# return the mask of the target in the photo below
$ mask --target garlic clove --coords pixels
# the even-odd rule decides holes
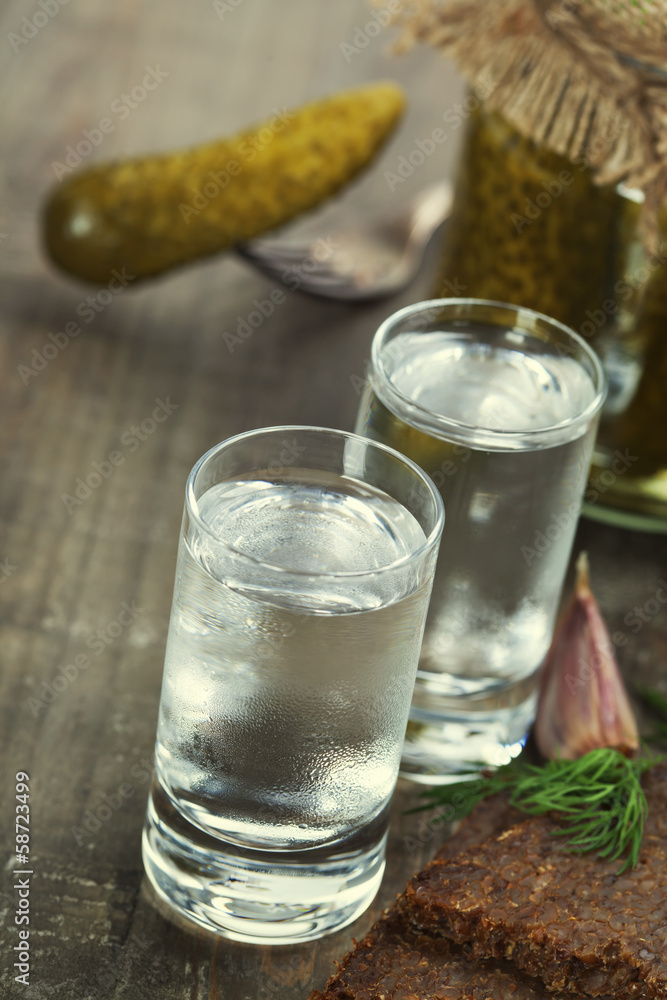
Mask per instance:
[[[542,754],[549,758],[575,759],[598,747],[616,747],[630,755],[639,748],[639,739],[637,726],[614,654],[614,648],[589,583],[589,567],[586,553],[582,552],[578,559],[575,592],[559,623],[544,663],[534,731],[537,744]]]

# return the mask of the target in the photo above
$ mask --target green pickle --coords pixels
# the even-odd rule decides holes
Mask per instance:
[[[55,264],[73,276],[96,283],[107,283],[116,270],[126,269],[135,281],[220,251],[284,223],[333,195],[369,164],[400,118],[406,101],[400,88],[391,82],[380,82],[317,101],[291,112],[279,109],[266,121],[235,136],[171,154],[152,155],[92,167],[75,174],[50,193],[43,210],[44,247]]]
[[[641,197],[620,187],[595,185],[584,158],[574,163],[520,135],[504,119],[482,107],[472,116],[459,169],[454,206],[445,234],[434,295],[449,297],[454,287],[461,296],[504,301],[532,308],[562,322],[581,334],[601,356],[609,380],[609,397],[602,416],[586,499],[585,512],[604,520],[663,531],[667,529],[667,313],[667,275],[662,254],[650,258],[644,250],[640,232]],[[663,232],[667,231],[667,213],[661,218]]]

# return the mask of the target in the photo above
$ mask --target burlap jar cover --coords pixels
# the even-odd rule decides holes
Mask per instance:
[[[663,0],[454,0],[440,4],[431,0],[403,0],[396,20],[403,27],[402,45],[424,40],[452,56],[472,85],[494,83],[486,101],[490,109],[498,110],[520,133],[575,162],[585,151],[600,150],[587,156],[598,184],[621,182],[645,192],[645,226],[652,248],[658,248],[657,212],[667,193],[667,2]]]

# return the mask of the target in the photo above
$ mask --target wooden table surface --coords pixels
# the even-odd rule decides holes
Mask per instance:
[[[56,273],[39,250],[39,205],[69,152],[102,118],[111,116],[115,127],[84,162],[197,143],[335,90],[388,75],[403,82],[411,100],[409,114],[373,171],[312,223],[325,236],[334,222],[396,207],[425,185],[451,173],[459,136],[455,133],[392,191],[383,174],[441,124],[442,112],[462,98],[462,85],[450,65],[426,49],[398,58],[388,54],[391,32],[365,29],[372,15],[362,0],[222,0],[194,5],[159,0],[7,2],[1,11],[4,156],[0,176],[0,343],[2,352],[0,529],[2,838],[7,848],[2,887],[2,996],[35,998],[300,999],[325,981],[340,956],[434,849],[444,829],[402,812],[416,791],[401,783],[394,811],[387,877],[373,909],[345,931],[310,946],[272,949],[236,945],[179,927],[155,909],[142,874],[140,842],[154,738],[184,483],[193,462],[214,443],[242,429],[285,422],[352,427],[371,337],[380,320],[398,307],[427,296],[435,257],[406,291],[390,300],[353,307],[291,292],[251,337],[230,351],[224,339],[276,286],[230,254],[119,294],[84,321],[90,289]],[[667,658],[667,616],[663,608],[638,626],[623,619],[654,599],[667,575],[667,540],[587,523],[581,524],[577,546],[589,547],[595,587],[610,625],[628,634],[618,656],[635,677],[659,681]],[[15,774],[22,771],[30,777],[30,986],[15,983],[12,950],[18,939],[13,855]],[[63,500],[116,450],[124,459],[77,504]],[[150,69],[161,82],[123,115],[117,110]],[[83,332],[54,351],[52,338],[75,320]],[[153,422],[156,406],[169,416]]]

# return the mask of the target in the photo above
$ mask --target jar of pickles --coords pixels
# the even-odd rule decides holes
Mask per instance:
[[[574,163],[521,135],[501,117],[481,106],[471,119],[458,174],[454,208],[446,230],[434,296],[446,295],[453,281],[466,297],[497,300],[525,306],[560,320],[582,335],[600,355],[609,381],[609,396],[603,413],[583,510],[591,517],[628,526],[667,532],[667,266],[667,255],[647,253],[640,234],[641,192],[621,186],[596,186],[587,161],[600,150],[588,150]]]

